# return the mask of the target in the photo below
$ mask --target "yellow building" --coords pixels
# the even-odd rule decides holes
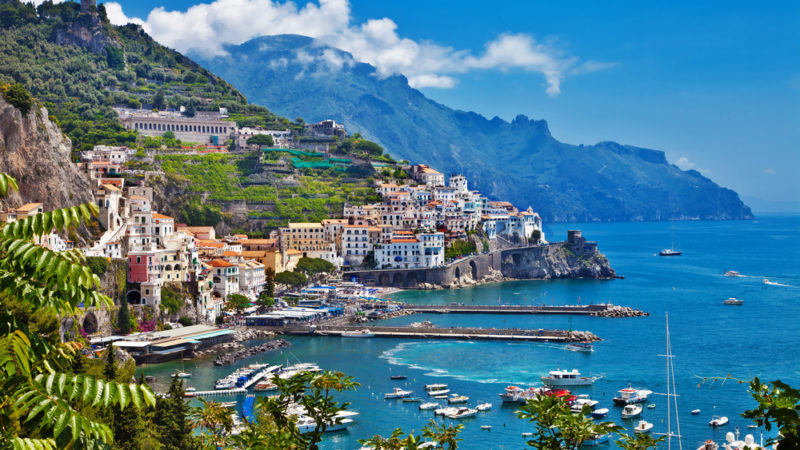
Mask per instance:
[[[289,223],[287,227],[280,228],[281,248],[284,252],[289,249],[297,250],[304,253],[309,252],[331,251],[331,243],[326,237],[325,229],[321,223]]]

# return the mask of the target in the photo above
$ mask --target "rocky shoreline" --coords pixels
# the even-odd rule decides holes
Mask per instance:
[[[240,360],[257,354],[275,350],[285,347],[289,347],[290,343],[283,339],[279,339],[270,341],[254,347],[242,348],[232,353],[226,353],[216,358],[213,362],[215,366],[223,366],[232,364]]]
[[[647,316],[651,315],[647,312],[629,307],[614,305],[609,305],[607,309],[605,310],[592,313],[591,316],[613,318],[636,317]]]

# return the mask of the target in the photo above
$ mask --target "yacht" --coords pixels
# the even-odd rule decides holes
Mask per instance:
[[[728,305],[741,305],[743,304],[743,300],[737,299],[733,297],[731,297],[723,301],[723,304]]]
[[[593,352],[593,344],[589,342],[576,342],[567,344],[565,348],[568,350],[573,351],[590,353]]]
[[[345,331],[341,332],[340,336],[350,338],[370,338],[376,335],[369,330],[365,328],[360,330],[350,331]]]
[[[618,397],[614,397],[613,400],[615,405],[622,406],[634,403],[638,403],[646,401],[648,396],[653,392],[649,390],[639,389],[632,388],[629,384],[629,388],[620,389]]]
[[[635,418],[641,414],[642,410],[641,406],[634,404],[627,404],[623,409],[621,415],[622,418],[625,419]]]
[[[596,419],[599,419],[607,417],[609,410],[608,408],[600,408],[602,409],[598,409],[591,412],[591,416]]]
[[[659,252],[660,257],[661,256],[679,256],[683,253],[682,252],[673,248],[669,249],[664,249]]]
[[[729,271],[725,272],[725,276],[730,277],[740,277],[741,275],[739,272],[731,270],[732,271]]]
[[[469,397],[461,395],[454,394],[449,398],[448,399],[448,403],[451,404],[465,403],[469,401]]]
[[[384,396],[385,399],[394,399],[401,398],[410,397],[413,392],[408,390],[404,390],[400,388],[394,388],[393,392],[389,393],[386,393]]]
[[[298,430],[302,433],[309,433],[314,431],[317,426],[317,422],[312,417],[304,416],[300,416],[297,420],[296,425]],[[349,427],[355,421],[349,418],[342,418],[333,421],[326,426],[325,432],[331,432],[343,430]]]
[[[483,403],[481,403],[476,406],[476,408],[477,410],[482,412],[491,410],[492,406],[492,404],[487,402]]]
[[[516,386],[509,386],[505,389],[505,393],[499,394],[503,403],[525,403],[529,399],[535,399],[537,394],[542,393],[541,389],[532,387],[527,389],[523,389]]]
[[[700,409],[695,409],[691,411],[691,414],[694,415],[699,415],[701,411]]]
[[[634,433],[639,434],[649,433],[653,427],[653,423],[648,422],[644,420],[640,420],[634,429]]]
[[[178,378],[182,378],[184,379],[193,377],[191,373],[181,372],[177,372],[177,373],[173,375]]]
[[[431,390],[426,393],[430,396],[436,396],[445,395],[449,393],[450,393],[450,389],[441,389],[439,390]]]
[[[429,410],[438,408],[440,406],[439,403],[435,402],[424,402],[426,403],[421,403],[419,406],[419,410]]]
[[[437,383],[433,384],[426,384],[423,388],[427,391],[434,391],[448,388],[448,384],[442,383]]]
[[[588,406],[592,411],[599,403],[599,401],[586,398],[579,398],[573,402],[570,408],[572,412],[576,413],[580,413],[582,410],[584,405]]]
[[[451,419],[461,419],[470,417],[474,417],[477,413],[477,409],[473,409],[466,407],[460,407],[454,412],[449,413],[445,415],[447,417]]]
[[[708,424],[713,427],[718,427],[726,425],[728,422],[728,418],[725,416],[712,416],[712,420]]]
[[[443,416],[450,413],[457,412],[459,408],[455,407],[442,407],[444,408],[439,408],[434,410],[434,414],[437,415],[441,415]]]
[[[548,375],[541,377],[543,383],[547,386],[584,386],[593,384],[597,379],[602,378],[598,376],[594,377],[582,377],[577,369],[573,369],[572,371],[560,370],[550,371]]]

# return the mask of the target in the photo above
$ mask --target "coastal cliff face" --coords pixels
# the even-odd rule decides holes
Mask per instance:
[[[27,115],[23,115],[18,109],[8,103],[0,95],[0,170],[15,177],[19,186],[19,192],[11,193],[3,200],[8,207],[17,207],[28,202],[42,202],[46,211],[93,201],[89,180],[70,161],[71,142],[48,117],[48,111],[43,107],[34,107]]]
[[[616,273],[605,256],[599,252],[594,244],[584,247],[562,243],[555,243],[541,247],[541,252],[508,252],[504,255],[501,271],[504,277],[518,279],[586,278],[599,279],[608,279],[616,277]]]

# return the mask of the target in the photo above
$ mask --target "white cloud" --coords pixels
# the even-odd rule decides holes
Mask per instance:
[[[468,50],[460,50],[427,41],[418,41],[401,37],[397,31],[397,24],[389,18],[371,19],[361,23],[352,22],[348,0],[318,0],[318,3],[308,2],[301,7],[290,1],[281,4],[278,0],[216,0],[209,3],[197,4],[184,11],[169,11],[162,7],[154,8],[144,20],[126,17],[118,3],[105,3],[112,23],[121,24],[131,21],[142,24],[145,30],[161,43],[183,52],[194,51],[211,55],[224,54],[223,44],[239,44],[258,36],[284,34],[299,34],[318,39],[324,43],[350,52],[356,60],[374,65],[381,78],[395,74],[405,74],[411,86],[449,88],[458,84],[455,75],[477,70],[520,70],[543,75],[548,95],[559,95],[564,76],[609,68],[609,64],[592,61],[580,62],[578,58],[565,56],[552,44],[541,43],[528,34],[503,34],[486,44],[480,55]],[[332,53],[323,56],[331,71],[348,63]]]
[[[777,173],[776,170],[769,168],[765,168],[764,170],[763,168],[763,173],[769,175],[773,175]]]
[[[682,170],[689,170],[694,168],[695,164],[691,162],[685,156],[681,156],[674,164],[677,166]]]

